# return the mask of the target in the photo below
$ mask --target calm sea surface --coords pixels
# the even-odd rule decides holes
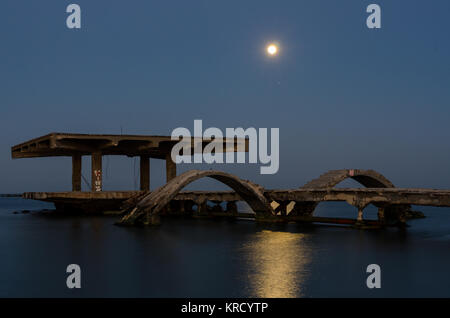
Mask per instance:
[[[429,217],[410,221],[407,230],[391,229],[379,231],[364,231],[332,226],[288,224],[284,225],[262,225],[246,220],[231,221],[184,219],[164,219],[161,226],[154,228],[127,228],[114,226],[117,216],[58,216],[37,211],[54,207],[48,204],[15,198],[0,198],[0,297],[450,297],[450,209],[419,207]],[[319,205],[318,215],[355,217],[355,210],[345,204],[326,203]],[[66,287],[66,266],[73,263],[81,265],[82,289],[70,290]],[[373,263],[381,265],[381,289],[369,290],[366,286],[366,266]],[[373,218],[377,212],[372,208],[367,215]],[[30,213],[12,213],[29,209]]]

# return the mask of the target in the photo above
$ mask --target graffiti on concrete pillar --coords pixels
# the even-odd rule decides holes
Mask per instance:
[[[96,192],[98,192],[102,191],[102,174],[101,170],[94,170],[94,174],[95,178],[94,183],[94,188]]]

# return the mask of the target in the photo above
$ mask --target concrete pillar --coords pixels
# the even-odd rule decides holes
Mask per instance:
[[[222,213],[223,211],[223,209],[220,203],[222,202],[214,202],[214,205],[211,210],[213,211],[211,212]]]
[[[82,164],[82,159],[81,155],[72,155],[72,191],[81,191],[81,184]]]
[[[92,191],[94,192],[98,192],[102,191],[102,154],[99,152],[95,153],[93,153],[91,157],[92,168],[91,179]]]
[[[160,216],[156,214],[146,213],[145,217],[144,218],[144,225],[160,225],[161,223],[161,221]]]
[[[203,215],[207,215],[208,213],[208,209],[207,202],[206,200],[204,201],[198,202],[197,205],[198,209],[197,210],[197,215],[199,216]]]
[[[357,220],[358,222],[362,222],[363,220],[363,209],[364,208],[360,207],[358,209],[358,215]]]
[[[238,211],[236,201],[228,201],[226,205],[226,212],[234,214],[232,213],[238,213]]]
[[[150,158],[147,156],[140,156],[140,190],[143,191],[149,191],[150,189]]]
[[[291,202],[289,201],[282,201],[278,203],[280,204],[279,207],[277,209],[278,212],[280,212],[280,215],[285,216],[287,215],[287,205]]]
[[[189,215],[193,214],[193,207],[195,204],[195,202],[191,200],[185,200],[187,201],[182,201],[184,206],[183,211],[186,213],[184,214],[189,214]]]
[[[169,154],[167,155],[166,156],[166,181],[168,182],[174,178],[176,177],[176,163],[172,161],[171,155]]]
[[[408,226],[406,224],[407,219],[406,221],[406,215],[404,210],[402,210],[399,212],[398,219],[398,226],[400,227],[404,227]]]
[[[385,208],[383,207],[379,207],[378,210],[378,220],[381,222],[385,222],[385,214],[384,212]]]
[[[178,205],[178,209],[181,215],[182,213],[182,215],[185,214],[185,210],[186,206],[185,201],[177,201],[179,202]]]

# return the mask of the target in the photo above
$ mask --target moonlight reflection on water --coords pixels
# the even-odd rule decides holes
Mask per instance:
[[[309,273],[307,267],[310,262],[311,252],[305,240],[306,234],[299,233],[279,232],[264,230],[255,235],[254,239],[243,247],[244,252],[248,258],[249,268],[253,269],[249,275],[249,286],[251,297],[296,297],[303,296],[302,289],[302,284]]]

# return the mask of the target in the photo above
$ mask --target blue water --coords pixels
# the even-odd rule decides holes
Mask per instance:
[[[154,228],[129,228],[113,226],[118,216],[58,216],[37,210],[54,208],[49,204],[14,198],[1,198],[0,203],[0,297],[450,297],[450,208],[420,208],[428,217],[424,219],[408,221],[410,227],[405,230],[393,228],[380,231],[367,231],[320,225],[280,224],[263,225],[244,220],[230,221],[187,219],[164,219],[161,226]],[[318,215],[354,217],[356,210],[342,203],[319,204]],[[81,289],[71,290],[66,287],[66,266],[73,263],[81,265]],[[381,289],[371,290],[366,287],[366,266],[373,263],[381,266]],[[23,209],[31,210],[31,214],[12,213]],[[374,218],[376,210],[368,210],[367,217]]]

